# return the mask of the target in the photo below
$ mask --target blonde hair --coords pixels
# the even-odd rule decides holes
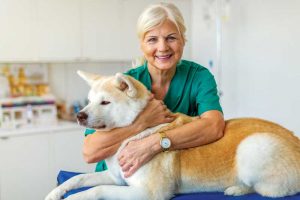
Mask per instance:
[[[183,16],[179,10],[174,4],[170,3],[161,3],[157,4],[154,4],[149,6],[143,11],[138,20],[137,25],[137,32],[139,39],[143,39],[146,33],[156,27],[161,25],[162,24],[167,20],[169,20],[173,22],[176,26],[178,30],[184,41],[185,43],[186,39],[185,34],[186,28],[184,22]]]

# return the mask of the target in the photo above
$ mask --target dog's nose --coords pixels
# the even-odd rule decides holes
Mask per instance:
[[[88,116],[85,112],[79,112],[77,115],[78,122],[79,121],[81,122],[87,120]]]

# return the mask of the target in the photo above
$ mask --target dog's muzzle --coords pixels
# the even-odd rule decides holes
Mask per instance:
[[[88,115],[84,112],[79,112],[77,115],[77,120],[80,125],[86,125],[87,123]]]

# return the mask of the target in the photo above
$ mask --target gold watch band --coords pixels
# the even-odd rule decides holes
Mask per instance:
[[[158,133],[160,134],[160,137],[161,139],[167,137],[165,132],[163,131]]]

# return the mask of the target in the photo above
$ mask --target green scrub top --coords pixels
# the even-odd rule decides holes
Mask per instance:
[[[207,111],[213,110],[217,110],[223,112],[220,104],[219,99],[216,82],[213,76],[208,69],[196,63],[189,61],[185,60],[181,60],[177,65],[175,74],[171,81],[168,92],[163,100],[168,109],[175,113],[178,112],[186,114],[190,116],[196,116],[201,114]],[[146,61],[145,64],[139,67],[132,69],[125,73],[126,74],[131,76],[143,83],[150,92],[151,90],[152,82],[150,74],[147,65]],[[96,167],[96,171],[102,171],[108,169],[104,161],[100,161]],[[85,135],[91,134],[95,131],[87,128]]]
[[[217,87],[214,77],[209,70],[202,66],[196,63],[189,61],[185,60],[181,60],[177,65],[175,74],[171,81],[168,91],[163,101],[170,111],[174,112],[178,112],[186,114],[190,116],[200,115],[205,112],[211,110],[217,110],[221,112],[223,111],[219,102],[219,98],[218,94]],[[134,69],[132,69],[125,73],[125,74],[129,75],[142,82],[150,92],[152,83],[150,74],[146,62],[144,65]]]

